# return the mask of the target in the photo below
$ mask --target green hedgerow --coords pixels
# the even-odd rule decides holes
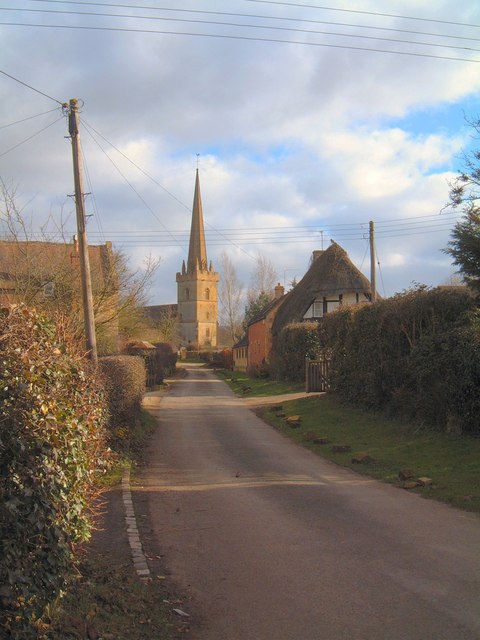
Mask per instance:
[[[60,339],[60,329],[49,319],[32,309],[18,306],[0,310],[0,596],[0,626],[10,638],[30,638],[31,624],[41,616],[47,605],[55,600],[65,587],[72,564],[74,544],[87,539],[91,530],[86,506],[93,491],[95,473],[105,465],[105,427],[107,412],[101,385],[94,370],[71,342]]]
[[[112,356],[106,356],[99,359],[99,366],[104,378],[110,416],[110,429],[112,430],[131,425],[138,417],[146,387],[146,370],[144,358],[134,355],[116,355]]]
[[[444,289],[430,289],[420,286],[371,305],[344,308],[326,316],[319,325],[319,333],[323,347],[328,349],[332,357],[330,375],[331,388],[350,402],[375,410],[386,410],[394,414],[440,430],[451,430],[480,435],[480,404],[478,390],[480,382],[480,332],[475,298],[466,290]]]
[[[272,351],[271,362],[271,371],[273,376],[278,380],[300,381],[304,380],[305,374],[305,362],[306,358],[313,359],[318,355],[320,348],[320,338],[318,330],[318,324],[314,322],[305,322],[301,323],[292,323],[283,328],[275,343],[275,347]]]

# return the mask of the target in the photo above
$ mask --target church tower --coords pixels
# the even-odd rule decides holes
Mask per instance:
[[[217,347],[218,308],[217,295],[219,275],[214,271],[212,263],[208,264],[207,258],[199,177],[197,167],[192,214],[189,250],[187,264],[183,261],[181,273],[176,273],[179,331],[182,344],[202,348]]]

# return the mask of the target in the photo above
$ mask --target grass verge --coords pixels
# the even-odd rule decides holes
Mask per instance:
[[[46,625],[43,631],[39,631],[39,638],[46,640],[72,640],[76,639],[111,640],[172,640],[174,636],[174,624],[169,613],[165,593],[160,592],[154,584],[142,584],[132,572],[131,561],[124,562],[114,554],[93,553],[87,549],[87,554],[81,563],[81,576],[75,581],[75,586],[58,605],[50,625]]]
[[[268,378],[256,378],[248,376],[245,372],[229,371],[223,369],[219,369],[215,372],[222,380],[226,382],[235,393],[244,397],[255,397],[279,395],[289,393],[302,392],[306,389],[304,383],[281,381],[275,381]]]
[[[425,497],[437,499],[465,510],[480,512],[480,440],[465,436],[451,435],[413,427],[400,421],[387,418],[383,415],[362,411],[344,404],[334,395],[323,395],[284,403],[279,407],[265,407],[260,410],[261,417],[296,441],[322,456],[355,471],[401,487],[406,485],[399,477],[399,470],[412,469],[416,478],[427,477],[433,481],[429,486],[419,486],[411,489]],[[300,416],[300,425],[293,428],[287,423],[286,418],[295,415]],[[351,447],[348,451],[335,453],[331,450],[335,444]],[[351,459],[361,453],[368,456],[363,463],[354,463]],[[325,439],[325,444],[315,443],[315,439]]]

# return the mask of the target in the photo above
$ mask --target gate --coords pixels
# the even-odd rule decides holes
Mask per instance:
[[[330,390],[329,380],[330,358],[323,356],[315,360],[306,360],[306,392],[325,392]]]

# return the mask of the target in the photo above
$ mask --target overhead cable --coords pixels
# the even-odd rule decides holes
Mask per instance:
[[[452,44],[448,44],[401,39],[401,38],[390,38],[373,35],[366,35],[360,34],[297,28],[293,27],[230,22],[209,20],[201,20],[189,18],[150,16],[145,16],[129,14],[122,14],[76,11],[66,11],[49,9],[19,9],[25,12],[46,13],[60,15],[73,15],[101,17],[170,22],[176,22],[200,25],[208,25],[232,27],[238,27],[244,29],[257,29],[275,31],[299,33],[310,35],[320,35],[341,38],[346,38],[378,41],[429,47],[448,49],[453,49],[478,53],[480,50],[469,47]],[[9,8],[1,7],[0,10],[19,11],[18,8]]]
[[[0,157],[2,157],[29,141],[61,120],[63,120],[63,116],[60,117],[53,122],[43,128],[10,148],[1,153],[0,152]]]
[[[480,63],[480,59],[465,58],[407,51],[389,50],[370,47],[360,47],[356,46],[292,40],[286,40],[271,38],[224,34],[202,33],[175,31],[168,31],[149,29],[142,29],[115,27],[105,27],[78,25],[68,25],[40,24],[16,22],[2,21],[0,25],[7,26],[11,26],[75,30],[153,34],[151,35],[167,35],[234,40],[241,41],[249,41],[282,44],[286,44],[359,51],[374,53],[383,53],[393,55],[400,55],[412,57],[474,63]]]
[[[296,17],[280,16],[261,14],[192,9],[153,6],[145,5],[137,5],[113,3],[90,2],[71,0],[29,0],[32,2],[39,2],[52,4],[73,5],[81,5],[118,8],[183,13],[206,15],[214,15],[272,20],[276,21],[331,25],[338,26],[352,27],[356,29],[366,29],[405,33],[416,35],[422,35],[463,40],[477,41],[480,39],[471,37],[442,33],[435,33],[395,27],[387,27],[376,25],[368,25],[357,23],[348,23]]]
[[[48,98],[63,107],[64,103],[41,91],[13,76],[2,70],[0,70],[0,73],[20,84],[43,96]]]
[[[51,110],[37,114],[33,116],[30,116],[14,122],[4,125],[0,125],[0,130],[19,124],[23,123],[41,116],[46,115],[55,111],[59,108],[56,108]]]
[[[387,13],[362,10],[348,9],[297,3],[284,2],[273,0],[246,0],[244,1],[264,4],[306,8],[311,8],[324,10],[367,15],[392,18],[429,22],[460,26],[473,27],[480,28],[480,25],[439,19],[421,17],[419,16],[407,16],[396,14],[391,14]]]

